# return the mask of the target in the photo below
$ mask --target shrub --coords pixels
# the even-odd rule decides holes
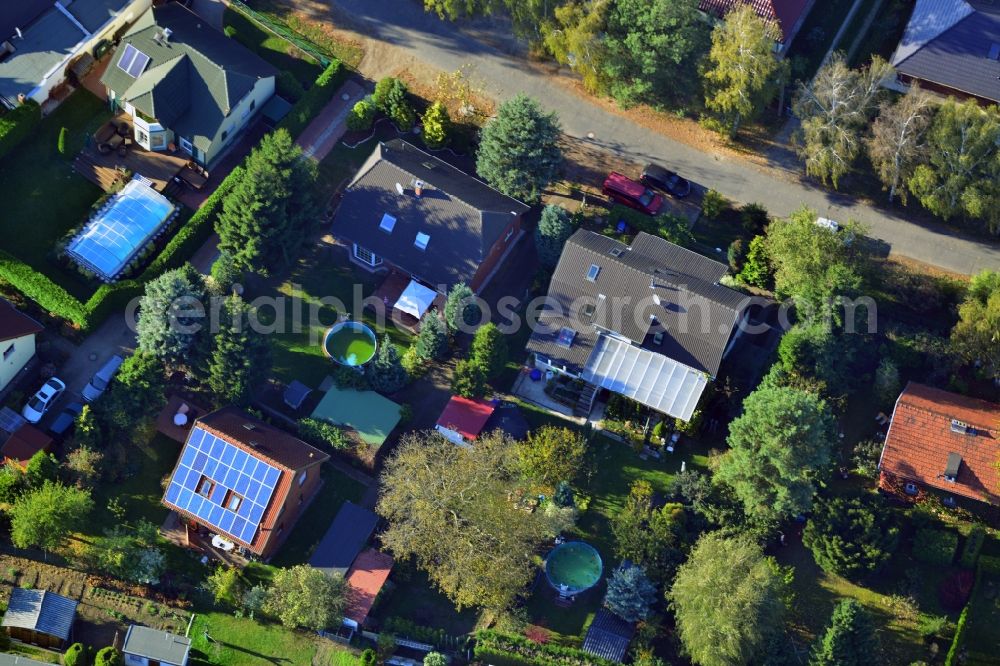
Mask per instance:
[[[738,274],[742,269],[746,259],[746,250],[743,239],[737,238],[732,241],[727,250],[727,259],[731,269],[734,274]]]
[[[874,506],[868,501],[857,499],[833,498],[816,504],[813,515],[803,532],[803,543],[812,553],[818,565],[825,571],[848,577],[864,575],[875,571],[887,561],[897,547],[899,530],[893,523],[892,515]]]
[[[914,540],[912,554],[918,560],[930,564],[942,566],[947,566],[951,564],[954,558],[958,543],[958,536],[954,531],[924,528],[917,531]]]
[[[939,597],[942,607],[950,611],[956,611],[962,608],[969,600],[975,581],[975,575],[972,571],[964,570],[951,575],[942,582],[939,591]]]
[[[397,78],[391,77],[386,77],[377,82],[373,98],[376,108],[384,113],[397,125],[399,129],[404,131],[412,127],[416,119],[416,114],[408,98],[408,89],[404,82]]]
[[[352,131],[366,131],[371,129],[377,112],[377,108],[371,98],[364,98],[355,104],[348,115],[346,122],[347,128]]]
[[[330,100],[338,88],[345,74],[340,62],[336,60],[332,60],[325,70],[318,76],[314,84],[302,95],[282,121],[278,124],[278,128],[285,128],[293,137],[297,137]]]
[[[66,144],[68,132],[68,129],[65,127],[61,127],[58,135],[57,144],[57,150],[60,154],[65,155],[67,150]]]
[[[111,645],[98,651],[95,658],[94,666],[122,666],[123,660],[121,652]]]
[[[293,103],[301,99],[305,93],[305,89],[295,76],[290,72],[286,70],[281,70],[276,78],[276,91],[278,95]]]
[[[521,636],[506,634],[490,630],[484,630],[477,633],[474,654],[477,660],[484,663],[503,664],[510,666],[612,666],[613,662],[578,649],[551,644],[539,644]]]
[[[743,268],[740,274],[741,281],[760,288],[767,288],[771,281],[773,272],[767,253],[764,235],[758,235],[751,240]]]
[[[441,102],[434,102],[425,112],[422,119],[424,141],[427,147],[434,149],[442,148],[448,144],[450,137],[451,121],[447,110]]]
[[[311,418],[298,420],[298,432],[301,437],[311,444],[329,447],[335,449],[345,449],[351,444],[341,428],[322,420]]]
[[[960,566],[969,569],[974,568],[985,540],[986,533],[984,528],[980,525],[973,525],[963,547],[959,562]]]
[[[969,608],[967,605],[962,611],[956,626],[956,630],[950,647],[945,659],[944,666],[954,666],[960,661],[959,656],[959,652],[964,641],[968,620]]]
[[[225,36],[231,39],[235,39],[237,35],[237,31],[235,27],[231,25],[226,25],[223,31]]]
[[[948,629],[949,623],[947,616],[942,615],[940,616],[921,614],[918,626],[918,631],[925,640],[944,635]]]
[[[710,189],[705,192],[702,202],[702,214],[708,219],[713,220],[719,217],[723,212],[729,208],[729,201],[722,195],[714,189]]]
[[[81,643],[78,642],[71,645],[67,650],[63,657],[63,662],[64,666],[86,666],[87,660],[87,655],[85,646]]]
[[[377,662],[377,655],[374,649],[368,648],[361,653],[359,661],[361,666],[374,666]]]
[[[0,117],[0,161],[21,142],[34,132],[35,128],[41,120],[41,110],[39,105],[31,99],[8,113]]]
[[[763,233],[770,219],[767,209],[762,204],[756,203],[748,203],[740,208],[740,218],[744,230],[750,237]]]
[[[979,568],[982,571],[993,574],[1000,574],[1000,556],[995,556],[981,555],[978,560]]]

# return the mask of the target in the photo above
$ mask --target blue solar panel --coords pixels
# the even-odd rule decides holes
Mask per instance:
[[[177,508],[188,512],[223,534],[247,543],[252,542],[281,475],[278,469],[250,455],[238,448],[196,427],[192,432],[180,458],[180,462],[166,490],[165,501]],[[203,498],[195,492],[203,476],[209,478],[214,484],[210,498]],[[221,506],[231,491],[243,498],[236,513]]]
[[[169,200],[145,183],[133,180],[112,199],[110,204],[89,221],[80,233],[70,241],[66,251],[75,261],[107,280],[115,278],[122,270],[154,237],[174,211],[174,206]]]

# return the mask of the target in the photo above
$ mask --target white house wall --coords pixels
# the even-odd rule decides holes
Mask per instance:
[[[35,354],[35,334],[0,342],[0,390],[4,390]],[[3,358],[4,353],[9,349],[13,344],[13,350],[8,358]]]
[[[245,96],[230,113],[223,123],[222,127],[217,136],[221,136],[222,131],[227,132],[226,140],[213,143],[209,152],[204,157],[204,163],[209,164],[223,151],[229,146],[242,129],[260,113],[264,105],[275,93],[275,77],[267,77],[257,81],[252,91]],[[253,105],[253,109],[249,108]]]

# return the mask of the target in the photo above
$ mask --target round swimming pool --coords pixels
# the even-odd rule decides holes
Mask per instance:
[[[570,541],[557,546],[548,555],[545,561],[545,571],[548,582],[556,591],[565,596],[578,594],[591,588],[599,582],[603,569],[602,560],[596,549],[582,541]]]
[[[355,321],[344,321],[335,325],[328,330],[324,339],[324,352],[336,362],[342,365],[353,367],[364,365],[374,357],[377,347],[377,342],[374,332],[365,324]]]

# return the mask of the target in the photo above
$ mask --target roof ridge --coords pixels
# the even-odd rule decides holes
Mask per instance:
[[[955,415],[947,412],[947,410],[933,408],[937,403],[931,402],[931,406],[927,406],[910,401],[906,399],[907,395],[905,389],[900,398],[899,404],[907,408],[927,414],[941,417],[946,419],[963,421],[961,419],[957,419]],[[985,425],[981,423],[969,423],[969,424],[992,433],[996,433],[1000,434],[1000,424]],[[961,410],[970,410],[975,411],[974,407],[961,406]],[[929,398],[914,396],[913,397],[923,400],[929,400]],[[989,404],[993,404],[987,401],[983,401]]]
[[[256,448],[241,441],[202,421],[198,421],[195,426],[230,444],[259,459],[263,458],[272,463],[281,471],[294,472],[292,468],[286,464],[277,460],[272,456],[261,449]]]

